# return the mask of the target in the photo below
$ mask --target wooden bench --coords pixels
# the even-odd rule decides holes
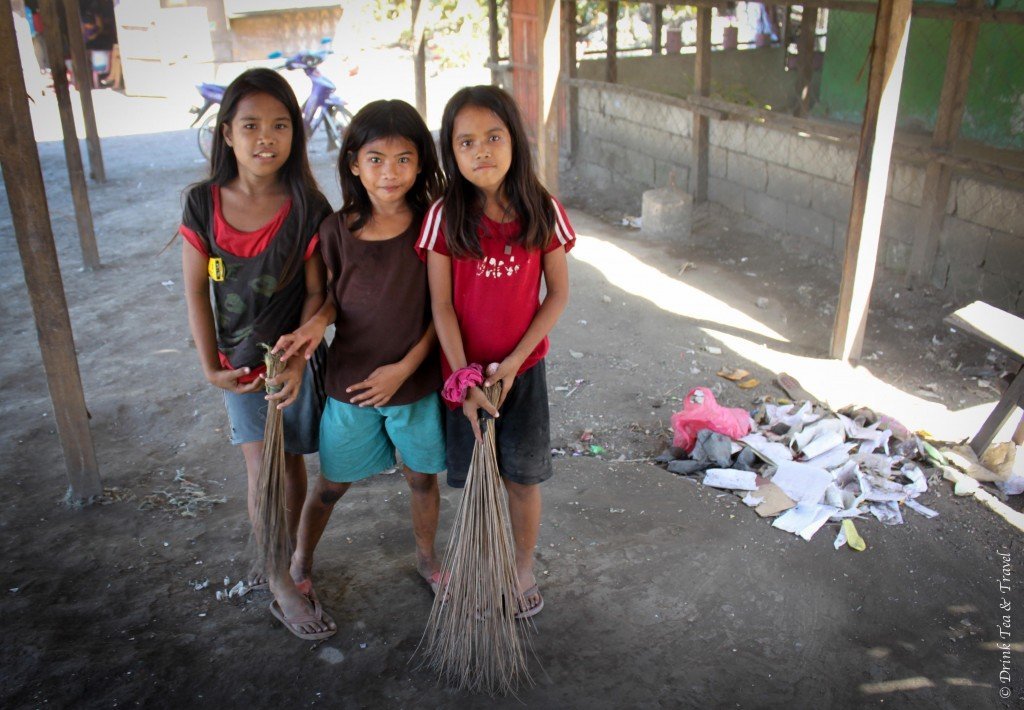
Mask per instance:
[[[980,301],[959,309],[944,319],[947,324],[999,351],[1018,362],[1024,362],[1024,319],[1018,317]],[[991,443],[996,434],[1009,418],[1016,407],[1024,407],[1024,364],[1014,375],[1009,385],[980,429],[970,443],[972,449],[979,458]],[[1013,437],[1015,444],[1024,443],[1024,416]]]

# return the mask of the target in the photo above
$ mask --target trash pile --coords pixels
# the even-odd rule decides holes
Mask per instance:
[[[226,496],[211,495],[198,484],[186,477],[184,469],[178,468],[173,481],[179,484],[179,490],[158,490],[142,498],[139,510],[162,510],[180,513],[181,517],[194,518],[200,513],[208,512],[216,505],[226,503]]]
[[[684,398],[683,409],[672,416],[673,447],[655,459],[671,472],[688,476],[701,476],[701,484],[734,492],[761,517],[773,518],[773,526],[809,540],[829,521],[841,523],[834,547],[866,548],[853,522],[871,517],[886,525],[902,525],[904,508],[930,519],[939,514],[917,501],[942,474],[942,467],[948,463],[939,451],[895,420],[865,408],[849,408],[836,413],[814,402],[780,404],[764,401],[753,417],[744,409],[719,406],[709,388],[696,387]]]

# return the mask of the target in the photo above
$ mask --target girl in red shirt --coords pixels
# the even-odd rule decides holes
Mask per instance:
[[[531,617],[544,607],[533,569],[541,512],[540,483],[552,475],[548,405],[544,358],[549,349],[548,334],[566,306],[568,295],[567,253],[576,239],[564,209],[544,188],[535,174],[523,121],[511,96],[492,85],[460,89],[449,101],[443,115],[440,142],[442,163],[449,182],[444,197],[429,210],[416,247],[426,259],[434,322],[442,348],[442,371],[446,379],[448,483],[456,487],[464,486],[474,441],[481,439],[478,415],[480,408],[495,416],[498,464],[508,493],[520,592],[524,600],[517,618]],[[480,382],[486,366],[486,386],[501,381],[503,393],[496,409],[490,405],[479,386],[459,387],[469,382]],[[542,302],[539,296],[542,275],[547,291]]]

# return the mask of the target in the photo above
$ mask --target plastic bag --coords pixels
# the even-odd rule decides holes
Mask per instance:
[[[751,429],[750,416],[745,409],[723,407],[717,403],[711,390],[705,387],[697,387],[690,391],[684,401],[682,410],[672,415],[671,422],[675,434],[672,446],[684,449],[688,453],[692,451],[696,441],[697,433],[704,428],[720,433],[733,439],[738,439],[749,433]]]

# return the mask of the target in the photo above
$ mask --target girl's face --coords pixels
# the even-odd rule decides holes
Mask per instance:
[[[456,114],[452,133],[453,149],[458,167],[462,176],[488,196],[496,196],[511,165],[513,150],[511,136],[505,123],[491,110],[479,106],[467,105]]]
[[[366,190],[375,209],[386,206],[395,206],[403,202],[407,193],[414,185],[420,169],[417,150],[415,144],[407,138],[395,136],[377,139],[367,143],[360,148],[350,166],[352,174],[357,176]]]
[[[229,124],[222,125],[223,136],[227,144],[232,147],[238,166],[239,174],[255,178],[265,178],[275,175],[287,162],[291,152],[293,126],[288,110],[280,101],[266,93],[255,93],[244,97],[238,102],[234,116]]]

